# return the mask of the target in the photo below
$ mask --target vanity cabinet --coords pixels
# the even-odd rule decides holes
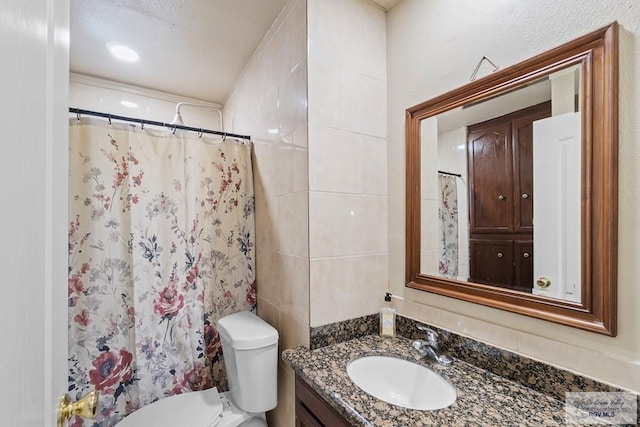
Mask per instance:
[[[470,250],[470,281],[528,292],[532,290],[533,280],[533,122],[551,116],[551,107],[549,101],[490,120],[469,126],[467,130],[467,154],[469,177]]]
[[[323,399],[302,379],[296,374],[295,387],[295,427],[347,427],[351,425],[339,414]]]

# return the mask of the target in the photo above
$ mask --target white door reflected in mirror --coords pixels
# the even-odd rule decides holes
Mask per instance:
[[[534,278],[546,277],[551,281],[547,288],[536,285],[532,288],[534,294],[577,302],[581,301],[581,273],[580,269],[581,249],[580,243],[581,223],[580,195],[581,187],[580,173],[581,155],[581,122],[579,113],[571,112],[534,122],[533,166],[534,170],[534,186],[536,193],[534,204],[534,240],[536,244],[536,255],[534,259]],[[551,240],[548,236],[556,236]]]

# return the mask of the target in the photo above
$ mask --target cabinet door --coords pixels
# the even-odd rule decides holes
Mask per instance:
[[[320,423],[319,423],[311,413],[298,401],[295,406],[295,427],[325,427]]]
[[[525,292],[531,293],[533,286],[533,240],[519,240],[514,242],[515,283],[515,289]]]
[[[514,175],[514,192],[512,197],[514,204],[514,232],[531,232],[533,228],[533,199],[534,195],[533,180],[533,122],[551,116],[551,105],[549,101],[515,113],[520,117],[514,119],[512,123],[513,131]]]
[[[296,427],[303,427],[310,426],[313,427],[348,427],[349,423],[307,384],[303,379],[296,375],[295,385],[296,415]]]
[[[489,233],[513,231],[513,179],[511,131],[511,122],[501,123],[486,122],[479,126],[470,126],[468,137],[468,156],[471,233]]]
[[[513,254],[513,240],[498,240],[470,239],[470,246],[471,255],[470,260],[470,281],[485,284],[512,288],[514,281]]]

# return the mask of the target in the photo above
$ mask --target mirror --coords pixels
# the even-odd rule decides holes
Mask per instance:
[[[581,115],[580,110],[582,63],[555,71],[511,91],[429,117],[421,121],[421,232],[420,273],[503,287],[580,303],[580,205]],[[544,238],[551,235],[558,237],[553,239]]]
[[[406,282],[409,287],[507,310],[612,336],[616,335],[617,196],[617,27],[615,23],[566,44],[408,109],[406,114],[407,176]]]

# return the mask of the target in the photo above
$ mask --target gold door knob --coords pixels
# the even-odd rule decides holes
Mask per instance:
[[[550,286],[551,282],[551,281],[549,278],[542,276],[536,280],[536,285],[541,288],[546,288]]]
[[[67,393],[61,397],[59,401],[57,413],[57,427],[64,427],[67,420],[73,416],[77,415],[83,418],[94,418],[98,404],[99,396],[96,391],[92,391],[84,396],[76,402],[72,402],[70,397]]]

